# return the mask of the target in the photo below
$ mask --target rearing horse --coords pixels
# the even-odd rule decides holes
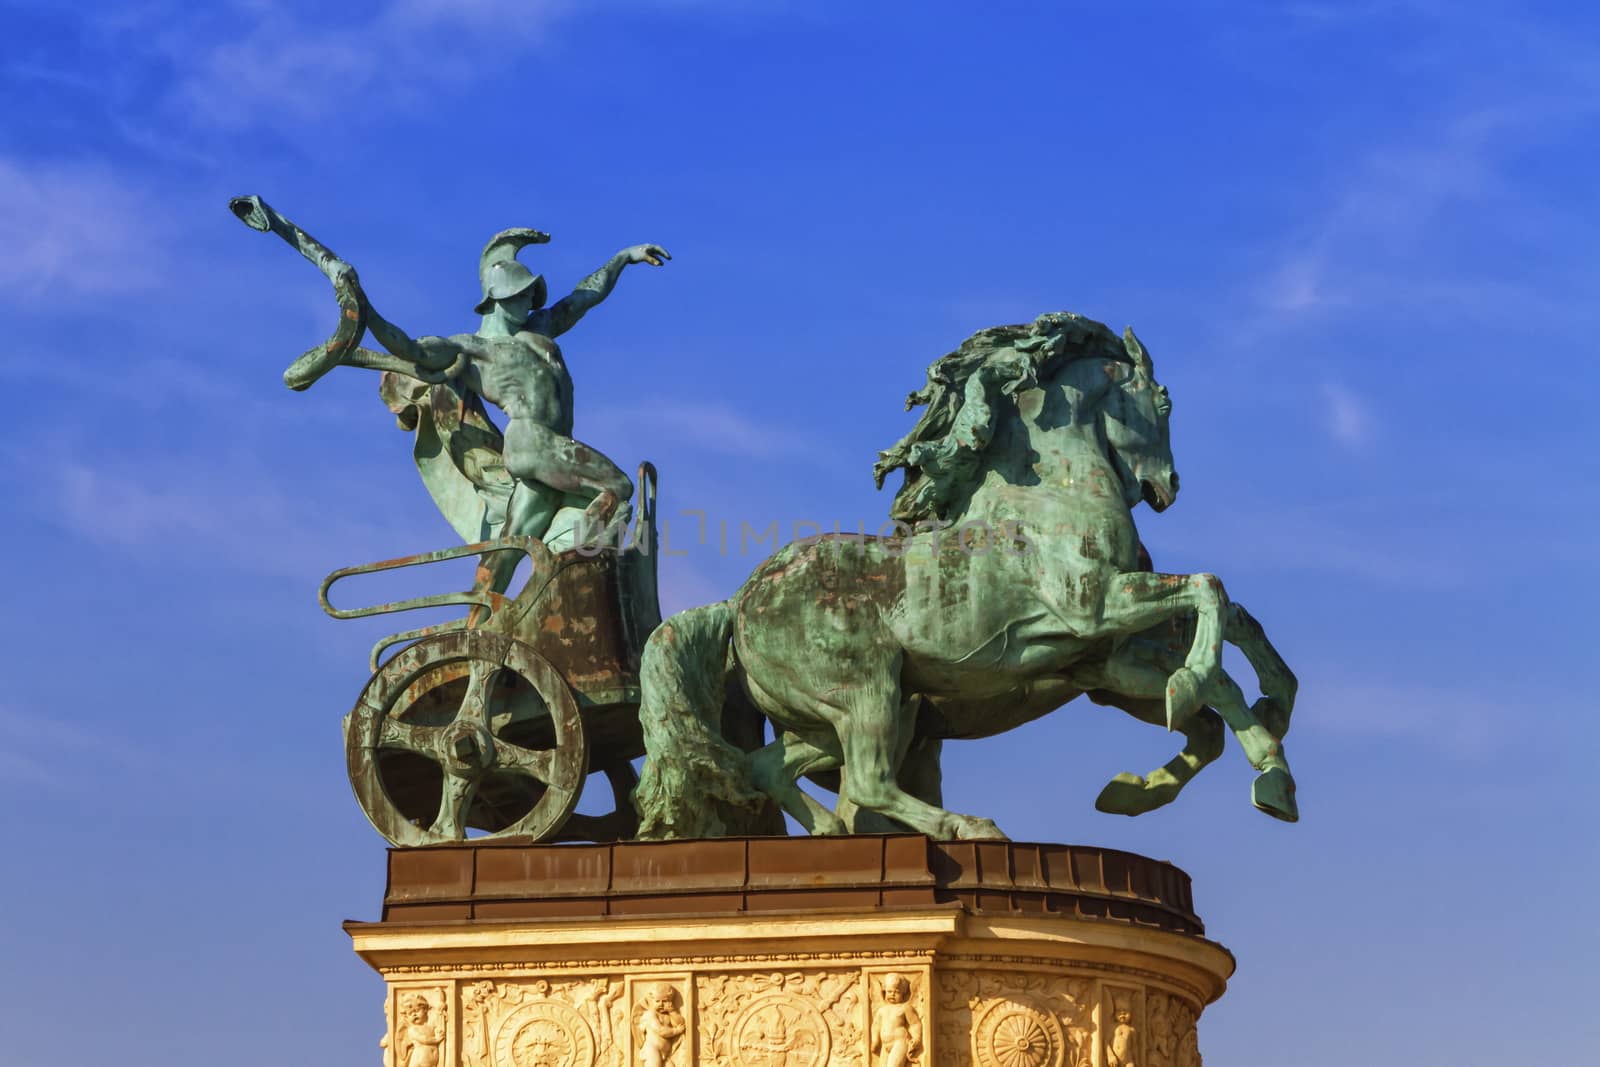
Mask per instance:
[[[1259,770],[1256,804],[1281,817],[1294,818],[1293,788],[1278,740],[1245,704],[1220,663],[1225,638],[1261,650],[1214,575],[1157,574],[1142,570],[1131,509],[1142,500],[1163,511],[1179,491],[1167,434],[1170,403],[1142,344],[1075,315],[1056,313],[1027,326],[984,330],[930,368],[928,387],[911,398],[930,407],[915,431],[882,458],[877,474],[905,466],[908,476],[891,512],[909,528],[894,538],[824,537],[793,543],[763,563],[730,600],[680,613],[657,629],[643,653],[641,717],[649,756],[636,797],[645,837],[713,836],[749,830],[749,814],[769,797],[813,833],[843,832],[847,824],[795,786],[800,775],[839,771],[841,801],[940,839],[1004,837],[992,820],[945,811],[928,789],[904,781],[912,752],[937,751],[926,741],[994,735],[1036,718],[1085,690],[1147,719],[1152,696],[1166,725],[1193,735],[1203,703],[1215,703]],[[744,754],[721,738],[720,721],[730,683],[772,722],[776,740],[754,753]],[[1101,796],[1101,807],[1135,813],[1168,801],[1177,790],[1156,774],[1149,780],[1120,775]],[[1151,633],[1187,635],[1189,647],[1152,682],[1152,664],[1166,664]],[[1294,694],[1276,694],[1285,726]]]

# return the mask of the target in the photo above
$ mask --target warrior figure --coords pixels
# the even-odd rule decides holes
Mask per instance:
[[[474,310],[483,317],[477,333],[413,338],[386,320],[362,297],[363,319],[372,336],[392,354],[416,366],[422,378],[453,378],[461,392],[483,397],[507,415],[503,447],[504,469],[514,482],[501,535],[543,537],[557,511],[566,506],[582,507],[584,530],[606,536],[626,524],[633,483],[602,453],[573,439],[573,382],[555,340],[610,294],[626,265],[643,262],[658,266],[671,256],[657,244],[642,244],[620,251],[576,287],[572,294],[546,308],[547,283],[515,258],[524,245],[547,242],[549,235],[530,229],[509,229],[493,236],[479,258],[483,298]],[[493,588],[505,589],[517,556],[504,552],[495,561]]]

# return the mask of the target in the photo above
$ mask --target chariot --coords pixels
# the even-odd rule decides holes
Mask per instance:
[[[395,846],[418,846],[473,839],[612,841],[630,837],[638,825],[629,799],[637,778],[632,761],[645,754],[638,716],[640,651],[660,619],[656,574],[655,469],[647,463],[640,465],[634,525],[624,544],[554,551],[536,537],[508,537],[337,570],[323,581],[318,598],[329,616],[350,619],[428,608],[468,606],[468,616],[389,635],[378,642],[371,656],[372,675],[343,724],[348,775],[357,800],[372,825]],[[347,578],[502,552],[519,553],[527,562],[525,579],[508,595],[481,589],[418,597],[360,608],[337,609],[328,598],[333,585]],[[613,810],[601,815],[574,813],[591,773],[605,778]]]

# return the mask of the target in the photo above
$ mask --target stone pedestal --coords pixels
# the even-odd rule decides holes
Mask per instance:
[[[387,982],[386,1062],[392,1067],[1190,1067],[1200,1064],[1195,1024],[1204,1007],[1221,995],[1234,964],[1227,950],[1204,938],[1185,874],[1171,865],[1108,849],[1005,843],[935,843],[915,834],[840,838],[763,838],[583,846],[460,846],[392,851],[382,921],[345,924],[357,951]]]

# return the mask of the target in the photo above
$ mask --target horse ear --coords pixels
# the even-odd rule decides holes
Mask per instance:
[[[1147,351],[1134,333],[1130,326],[1125,328],[1123,339],[1124,348],[1134,365],[1137,371],[1144,375],[1149,376],[1153,374],[1153,363]]]

